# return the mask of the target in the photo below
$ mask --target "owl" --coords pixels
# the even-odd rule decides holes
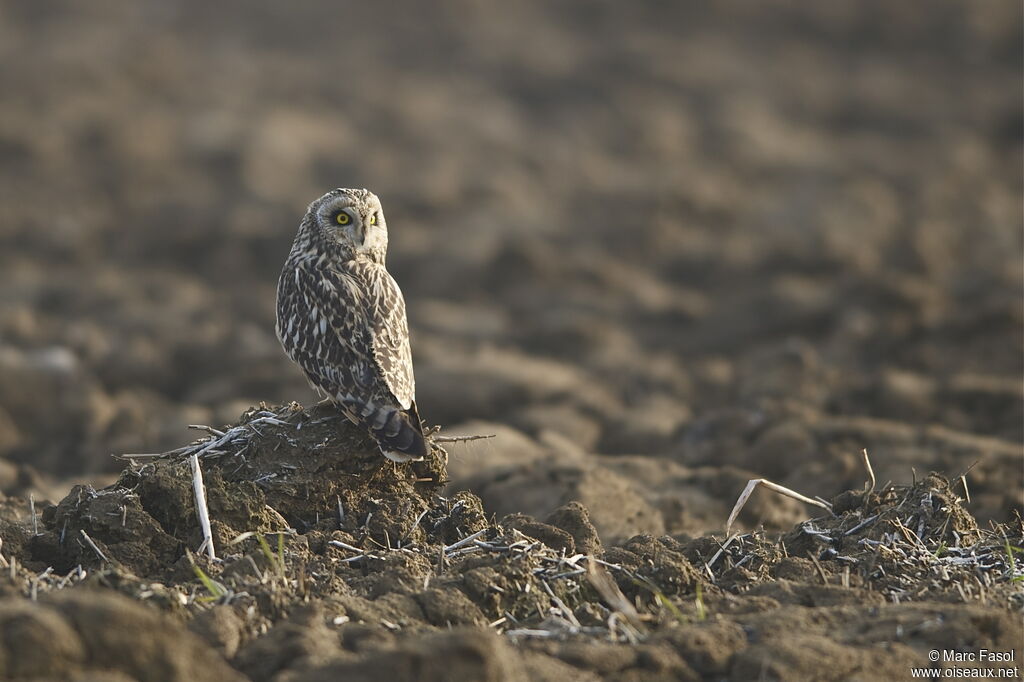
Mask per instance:
[[[329,397],[349,420],[367,429],[387,458],[397,462],[418,461],[428,453],[415,401],[415,387],[404,299],[397,283],[384,267],[389,234],[378,197],[366,189],[334,189],[310,204],[302,221],[278,281],[276,333],[288,357],[299,366],[315,389]]]

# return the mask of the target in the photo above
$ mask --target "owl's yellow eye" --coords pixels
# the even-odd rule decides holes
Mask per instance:
[[[340,225],[346,225],[350,223],[352,219],[348,213],[344,211],[339,211],[335,216],[335,222]]]
[[[376,225],[377,223],[377,217],[375,213],[373,216],[372,214],[369,220],[370,225]]]

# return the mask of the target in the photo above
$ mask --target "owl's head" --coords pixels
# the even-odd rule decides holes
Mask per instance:
[[[302,226],[318,231],[327,244],[336,245],[353,257],[363,254],[382,261],[386,252],[388,239],[386,223],[378,197],[367,189],[348,189],[339,188],[330,191],[310,204]]]

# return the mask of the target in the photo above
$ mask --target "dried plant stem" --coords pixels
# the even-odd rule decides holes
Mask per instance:
[[[80,533],[83,537],[86,542],[102,560],[109,563],[109,559],[96,544],[84,529],[80,529]]]
[[[719,549],[705,565],[705,568],[712,580],[714,580],[714,575],[712,571],[712,567],[733,541],[740,537],[737,535],[730,535],[725,542],[721,545]],[[730,526],[733,518],[731,514],[730,519]]]
[[[603,565],[592,557],[588,557],[586,576],[589,582],[598,593],[607,606],[615,612],[619,613],[635,628],[641,632],[645,631],[639,614],[634,606],[625,596],[607,570]]]
[[[444,553],[447,554],[455,550],[470,544],[475,540],[485,534],[488,529],[483,529],[454,543],[443,548]]]
[[[436,436],[431,439],[433,443],[444,443],[465,442],[492,438],[496,437],[496,434],[491,434],[487,435],[452,436]]]
[[[329,545],[350,551],[355,552],[359,554],[362,554],[366,551],[362,549],[341,541],[337,540],[332,540],[328,542]]]
[[[967,483],[966,475],[965,474],[958,477],[961,483],[964,490],[965,496],[967,503],[971,503],[970,495]]]
[[[32,521],[33,529],[33,536],[39,535],[38,528],[38,523],[35,505],[34,496],[31,492],[29,495],[30,509]]]
[[[211,561],[216,559],[215,551],[203,480],[198,452],[190,456],[190,463],[192,474],[193,487],[198,516],[204,540],[202,547]]]
[[[783,495],[787,496],[807,504],[816,506],[831,512],[831,506],[825,502],[807,497],[790,489],[765,479],[751,479],[747,484],[734,506],[728,518],[725,531],[727,535],[741,510],[757,487],[763,486]]]
[[[866,492],[869,494],[874,491],[876,484],[876,480],[867,450],[865,447],[862,451],[863,460],[869,477],[870,484]]]
[[[207,425],[195,424],[187,425],[189,429],[204,431],[215,437],[221,437],[225,435],[225,432],[219,430]]]

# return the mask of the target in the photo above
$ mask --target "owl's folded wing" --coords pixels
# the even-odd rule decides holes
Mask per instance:
[[[399,290],[383,267],[369,264],[313,272],[300,264],[283,273],[279,283],[278,334],[288,354],[305,372],[311,383],[334,399],[350,419],[369,428],[385,456],[396,461],[423,459],[428,450],[413,399],[413,378],[404,303]]]
[[[414,382],[404,301],[397,285],[382,265],[364,262],[351,264],[344,273],[332,271],[328,279],[330,287],[349,292],[349,299],[361,303],[361,316],[356,324],[359,329],[358,342],[349,339],[348,344],[359,359],[350,370],[357,380],[370,384],[370,398],[355,407],[357,420],[369,427],[386,457],[395,461],[421,460],[428,452],[414,398]],[[336,333],[340,336],[352,329],[347,325]]]
[[[409,410],[412,406],[415,394],[415,385],[404,299],[398,285],[383,266],[375,264],[361,264],[356,271],[364,281],[365,306],[372,339],[372,353],[381,377],[402,410]]]
[[[289,355],[304,371],[311,382],[319,389],[343,404],[367,405],[373,401],[377,379],[370,330],[366,320],[363,295],[357,282],[350,277],[336,271],[316,274],[303,265],[297,265],[292,272],[283,274],[278,305],[278,334]]]

